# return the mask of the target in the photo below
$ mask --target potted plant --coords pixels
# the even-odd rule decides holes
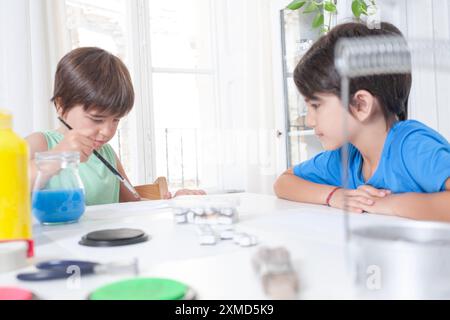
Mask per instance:
[[[319,29],[321,33],[325,33],[330,30],[333,16],[334,18],[337,14],[337,0],[293,0],[287,7],[287,9],[294,10],[298,10],[302,9],[302,14],[310,14],[315,15],[311,25],[313,29]],[[376,2],[376,0],[352,0],[351,9],[356,20],[361,21],[364,17],[367,19],[375,15],[378,13]],[[327,21],[324,19],[327,15]]]

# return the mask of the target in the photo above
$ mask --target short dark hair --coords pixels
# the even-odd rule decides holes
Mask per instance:
[[[97,110],[102,114],[124,117],[132,108],[134,103],[134,91],[130,75],[128,69],[120,59],[108,52],[102,49],[94,47],[81,47],[71,51],[62,58],[58,64],[55,76],[53,97],[50,99],[54,104],[58,104],[62,109],[63,115],[77,104],[82,105],[85,111],[93,109]]]
[[[369,29],[365,24],[356,22],[351,22],[342,24],[336,26],[328,33],[317,40],[302,58],[296,67],[294,73],[294,81],[298,89],[304,97],[311,99],[318,93],[331,93],[340,97],[341,93],[341,87],[340,76],[334,65],[334,54],[337,41],[341,38],[374,36],[378,35],[395,36],[403,36],[399,29],[390,23],[382,22],[379,29]],[[408,99],[411,87],[412,78],[410,73],[406,74],[388,74],[357,77],[350,79],[350,102],[353,95],[359,90],[366,90],[376,97],[381,106],[385,119],[388,120],[392,115],[396,115],[399,120],[406,120],[408,109]]]

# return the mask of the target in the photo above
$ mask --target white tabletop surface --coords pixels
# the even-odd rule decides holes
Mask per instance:
[[[171,208],[164,208],[166,201],[155,201],[94,206],[88,207],[79,223],[57,226],[44,226],[34,223],[33,234],[36,246],[34,262],[56,259],[73,259],[108,262],[139,258],[140,276],[169,278],[181,281],[195,289],[198,299],[268,299],[263,291],[260,280],[252,268],[251,259],[260,246],[285,246],[289,251],[300,280],[299,299],[341,299],[356,298],[348,268],[344,227],[344,213],[339,210],[322,206],[291,202],[268,195],[242,193],[236,194],[200,196],[195,199],[211,200],[217,199],[239,199],[239,222],[233,226],[237,230],[257,236],[260,245],[246,248],[224,240],[213,246],[200,246],[195,224],[179,225],[174,223]],[[108,275],[92,275],[83,277],[79,283],[68,280],[55,280],[37,283],[19,281],[15,277],[18,271],[0,274],[0,286],[16,286],[30,289],[42,299],[85,299],[92,290],[113,281],[132,277],[131,273]],[[99,248],[82,246],[77,243],[85,233],[97,230],[125,227],[142,229],[151,236],[151,240],[143,243],[121,247]],[[362,215],[350,214],[351,226],[380,223],[400,222],[404,219],[377,215]],[[33,271],[32,266],[19,271]]]

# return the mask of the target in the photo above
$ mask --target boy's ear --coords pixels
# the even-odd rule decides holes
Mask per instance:
[[[351,112],[355,118],[362,122],[368,119],[372,114],[374,110],[375,97],[371,93],[366,90],[358,90],[354,95],[351,101],[350,108],[351,106]]]
[[[59,117],[62,117],[63,110],[61,106],[61,98],[57,97],[54,101],[55,101],[55,108],[57,113]]]

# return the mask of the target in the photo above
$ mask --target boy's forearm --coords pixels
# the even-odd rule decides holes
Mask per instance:
[[[393,195],[393,213],[398,216],[421,220],[450,221],[450,191],[445,191],[443,192],[427,194],[423,193],[408,193]]]
[[[54,163],[50,165],[45,166],[39,174],[39,170],[36,163],[36,159],[31,159],[29,163],[29,173],[30,191],[33,191],[35,188],[38,189],[44,188],[45,186],[52,177],[58,173],[62,169],[58,163]],[[39,178],[39,185],[36,185],[36,181],[40,173]]]
[[[314,183],[300,178],[290,173],[283,173],[277,180],[274,186],[274,190],[276,195],[280,198],[293,201],[310,203],[319,204],[326,204],[326,199],[328,195],[335,187],[331,186]]]
[[[37,166],[34,160],[30,160],[29,165],[29,183],[30,192],[32,192],[33,191],[35,182],[37,175],[38,169],[37,171]]]

